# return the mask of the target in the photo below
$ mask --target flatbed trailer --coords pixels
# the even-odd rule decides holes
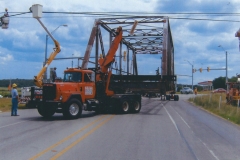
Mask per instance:
[[[175,99],[173,100],[177,101],[179,100],[179,96],[175,94],[175,87],[174,83],[176,80],[176,76],[174,75],[167,76],[165,75],[112,75],[109,87],[112,90],[116,93],[123,93],[125,92],[138,93],[142,95],[147,94],[149,95],[158,94],[160,95],[161,99],[168,100]]]

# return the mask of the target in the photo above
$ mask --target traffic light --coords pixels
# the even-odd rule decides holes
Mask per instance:
[[[207,71],[209,72],[210,71],[210,67],[207,67]]]
[[[195,69],[192,69],[192,73],[196,72],[195,71]]]
[[[200,68],[199,71],[202,72],[202,68]]]

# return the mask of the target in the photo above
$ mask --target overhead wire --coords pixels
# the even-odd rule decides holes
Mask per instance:
[[[49,12],[43,11],[43,14],[63,14],[63,15],[59,15],[47,16],[41,17],[44,18],[54,18],[73,17],[103,17],[107,16],[114,17],[127,16],[125,17],[137,16],[152,15],[150,16],[176,15],[196,16],[240,16],[240,13],[210,13],[212,12],[207,13],[189,12],[156,12],[158,13],[150,12]],[[240,21],[235,20],[231,20],[207,18],[195,18],[185,17],[181,17],[167,16],[170,18],[168,19],[184,20],[188,20],[205,21],[209,21],[228,22],[240,22]],[[23,15],[26,14],[31,13],[30,11],[28,12],[7,12],[10,14],[9,17],[20,18],[33,18],[31,17],[19,17],[19,15]],[[62,16],[64,15],[68,15],[69,16]],[[10,15],[12,14],[10,13],[16,13],[14,14]],[[74,15],[76,16],[71,16]]]
[[[98,15],[121,15],[119,14],[126,15],[137,15],[142,14],[149,15],[147,14],[156,15],[165,14],[182,15],[213,15],[240,15],[240,13],[230,13],[210,12],[203,13],[195,12],[61,12],[55,12],[43,11],[43,13],[61,14],[81,14]],[[32,13],[30,12],[8,12],[11,13]]]

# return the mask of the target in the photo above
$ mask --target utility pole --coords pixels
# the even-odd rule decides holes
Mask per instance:
[[[48,39],[49,35],[47,33],[46,37],[46,41],[45,50],[45,54],[44,67],[47,62],[47,57],[48,43]],[[51,32],[52,35],[58,28],[62,26],[66,27],[69,25],[64,24],[62,25],[60,25]],[[44,74],[44,79],[47,80],[47,70]]]
[[[191,64],[188,60],[184,60],[187,61],[192,67],[192,77],[191,75],[192,79],[192,91],[193,89],[193,67],[194,67],[192,63]]]
[[[226,50],[220,45],[218,47],[222,48],[223,50],[226,54],[226,80],[227,92],[229,89],[227,84],[228,80],[228,69],[227,58],[227,54],[228,54]]]

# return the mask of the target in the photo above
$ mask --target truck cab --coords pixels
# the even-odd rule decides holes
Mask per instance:
[[[62,82],[56,83],[57,87],[57,94],[56,98],[61,97],[62,100],[60,101],[65,102],[74,95],[79,95],[82,103],[86,103],[86,99],[91,99],[95,97],[96,92],[95,88],[95,84],[94,80],[95,80],[93,71],[89,70],[84,70],[73,68],[71,68],[64,71],[64,77]]]
[[[43,83],[43,87],[41,88],[42,92],[38,92],[32,91],[34,93],[41,93],[39,94],[35,94],[35,98],[38,102],[38,106],[37,106],[39,114],[45,117],[51,117],[55,112],[59,113],[63,113],[63,115],[69,118],[76,118],[80,116],[82,111],[88,102],[88,100],[94,99],[96,94],[94,72],[90,70],[84,70],[76,68],[70,68],[64,71],[64,76],[62,81],[51,83]]]

